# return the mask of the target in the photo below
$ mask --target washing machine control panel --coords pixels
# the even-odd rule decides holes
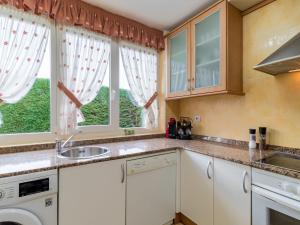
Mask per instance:
[[[50,187],[49,180],[50,180],[48,176],[47,178],[38,179],[25,182],[19,183],[19,197],[23,197],[29,195],[40,193],[44,192],[49,191]]]
[[[44,192],[48,192],[50,189],[50,182],[49,184],[50,178],[48,177],[46,178],[32,180],[24,182],[16,183],[11,183],[3,185],[0,185],[0,201],[7,200],[15,198],[28,196],[41,193]]]
[[[0,201],[8,200],[11,199],[15,198],[15,197],[17,193],[17,186],[13,184],[8,184],[6,185],[1,185],[0,188]]]
[[[49,195],[51,193],[57,193],[57,171],[51,173],[49,172],[34,174],[23,175],[16,177],[12,177],[0,179],[0,206],[3,205],[13,203],[19,201],[20,199],[24,199],[28,200],[32,198],[40,197],[45,195]]]

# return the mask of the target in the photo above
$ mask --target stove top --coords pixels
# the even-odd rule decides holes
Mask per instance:
[[[298,155],[291,154],[285,153],[275,153],[275,154],[266,158],[261,160],[260,162],[276,166],[290,169],[300,171],[300,156]]]

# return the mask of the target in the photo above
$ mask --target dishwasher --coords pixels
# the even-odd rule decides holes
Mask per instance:
[[[176,206],[176,176],[177,156],[175,152],[173,153],[164,154],[131,160],[127,161],[127,175],[126,198],[126,225],[168,225],[172,223],[175,216]]]

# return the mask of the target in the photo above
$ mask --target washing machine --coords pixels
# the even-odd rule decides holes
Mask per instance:
[[[57,225],[57,170],[51,170],[47,171],[3,178],[0,178],[0,225]]]

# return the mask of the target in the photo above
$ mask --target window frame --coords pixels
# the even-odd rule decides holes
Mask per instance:
[[[22,133],[0,134],[0,143],[7,145],[16,144],[16,138],[18,141],[18,143],[24,143],[29,144],[27,143],[46,142],[51,142],[56,139],[57,136],[56,133],[58,121],[57,114],[58,113],[57,108],[58,104],[57,93],[57,77],[56,75],[58,70],[56,56],[57,56],[56,45],[57,40],[56,37],[56,23],[48,18],[44,17],[45,21],[49,25],[50,35],[49,41],[50,47],[50,67],[51,71],[50,84],[50,131],[42,132]]]
[[[118,46],[116,42],[112,40],[111,41],[111,49],[110,56],[109,69],[110,67],[109,80],[110,85],[109,88],[109,124],[107,125],[95,125],[81,126],[77,126],[76,130],[81,133],[85,133],[108,132],[112,132],[118,128],[118,121],[116,121],[117,118],[119,114],[119,109],[115,106],[119,104],[119,98],[116,93],[118,89],[119,75],[118,77],[119,72],[119,68],[118,67],[114,67],[112,62],[116,63],[119,59],[115,57],[118,50]],[[114,77],[114,79],[111,78]]]
[[[122,128],[119,126],[120,118],[120,108],[119,89],[120,91],[119,82],[120,75],[119,71],[120,67],[119,68],[120,56],[120,46],[127,45],[133,48],[140,49],[144,49],[148,51],[150,49],[135,44],[124,41],[119,41],[111,38],[110,74],[110,125],[98,125],[82,126],[78,126],[76,130],[80,133],[99,133],[105,132],[111,135],[124,135],[124,130],[128,129],[133,130],[135,134],[146,134],[155,133],[159,132],[160,122],[160,117],[159,96],[157,97],[158,105],[158,127],[151,129],[144,127],[134,127]],[[157,79],[159,82],[159,54],[153,50],[153,53],[155,53],[157,58]],[[160,86],[158,81],[156,89],[159,94],[160,92]],[[112,66],[117,65],[119,66]],[[114,79],[111,78],[114,77]]]
[[[120,47],[123,46],[127,46],[134,49],[139,50],[144,50],[147,52],[152,52],[157,58],[157,79],[156,90],[159,94],[160,92],[160,83],[159,74],[160,70],[159,59],[159,54],[153,49],[147,48],[143,46],[139,45],[126,41],[120,40],[122,41],[118,41],[118,57],[120,57]],[[119,128],[123,130],[126,129],[133,129],[135,132],[140,133],[152,133],[159,130],[160,122],[160,110],[159,97],[158,95],[155,101],[157,101],[158,113],[157,124],[158,124],[157,128],[153,128],[139,127],[135,127],[121,128],[121,127]],[[120,76],[120,74],[117,75]]]
[[[79,126],[75,129],[78,133],[82,133],[81,137],[87,134],[92,134],[92,137],[100,136],[121,136],[125,135],[124,129],[130,129],[135,131],[135,135],[143,134],[158,133],[160,130],[160,111],[159,96],[157,97],[158,107],[158,127],[151,129],[144,127],[139,127],[121,128],[119,125],[120,118],[119,111],[120,104],[119,93],[119,58],[120,46],[125,43],[130,46],[138,48],[150,50],[147,48],[124,41],[119,41],[113,38],[109,38],[111,43],[110,64],[109,63],[110,69],[109,79],[110,85],[110,121],[109,125],[99,125]],[[57,59],[58,59],[57,44],[57,24],[53,21],[47,18],[45,19],[49,25],[50,33],[50,66],[51,70],[50,87],[50,131],[44,132],[22,133],[0,134],[0,141],[1,145],[29,144],[33,143],[52,142],[58,137],[57,131],[59,122],[58,112],[59,114],[59,103],[60,101],[58,92],[60,91],[57,87],[58,77],[59,71]],[[159,61],[159,55],[156,51],[157,61],[157,92],[160,93],[160,79],[159,74],[160,68]],[[98,35],[108,38],[108,37],[100,34]]]

